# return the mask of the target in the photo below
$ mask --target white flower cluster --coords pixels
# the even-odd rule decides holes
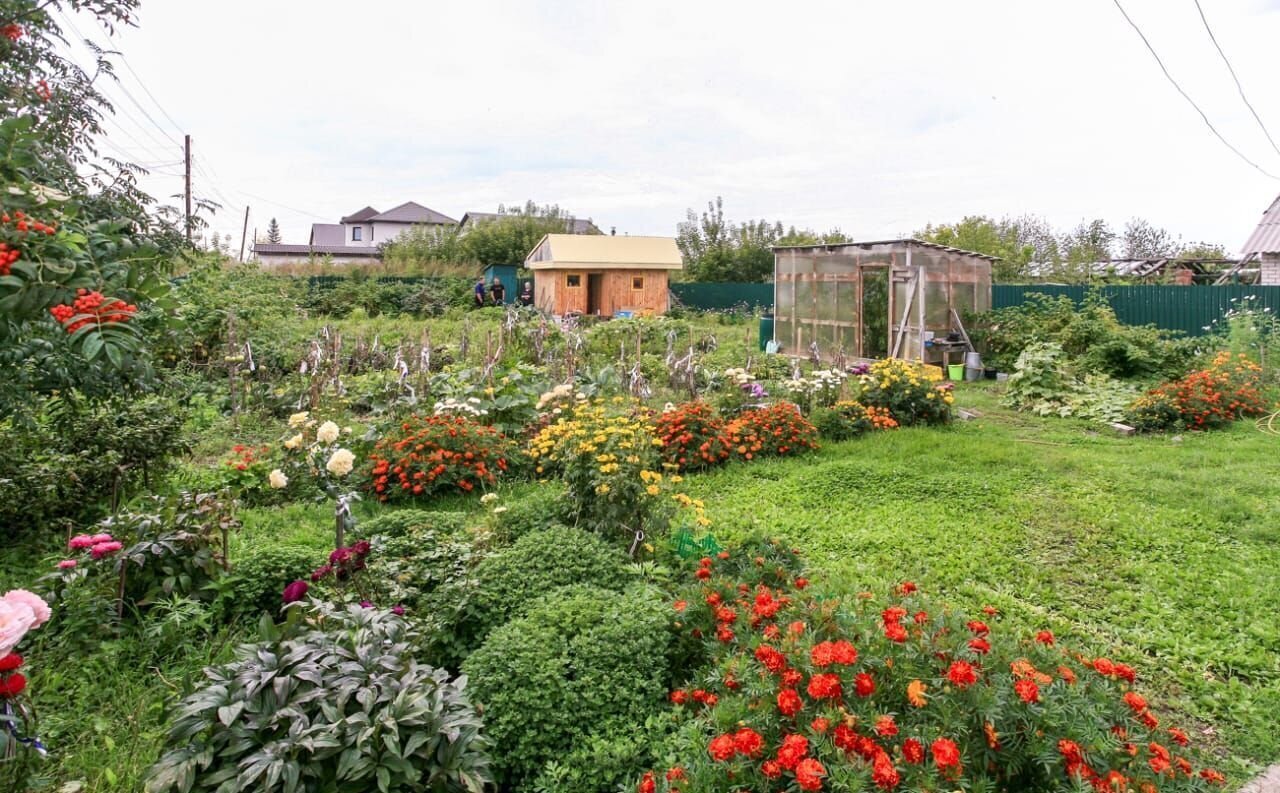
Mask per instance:
[[[755,377],[748,373],[746,369],[742,368],[729,368],[724,371],[725,378],[736,385],[741,386],[748,384],[754,381]]]
[[[586,400],[586,395],[581,392],[574,393],[573,385],[569,384],[561,384],[556,386],[551,390],[541,395],[536,406],[536,410],[542,410],[548,405],[557,402],[575,399],[582,401]]]
[[[459,400],[451,397],[435,403],[433,410],[436,415],[448,413],[463,414],[474,416],[483,416],[488,414],[487,410],[477,407],[482,401],[474,396],[465,400]]]
[[[789,393],[796,396],[809,396],[826,392],[831,393],[838,392],[848,375],[838,370],[816,370],[807,378],[791,379],[783,382],[783,388]]]

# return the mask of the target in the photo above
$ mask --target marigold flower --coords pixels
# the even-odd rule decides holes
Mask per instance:
[[[817,733],[824,733],[830,728],[830,720],[824,717],[817,717],[811,721],[810,728]]]
[[[1124,694],[1122,698],[1124,702],[1135,714],[1139,714],[1146,710],[1148,705],[1144,697],[1134,691],[1129,691]]]
[[[989,653],[991,648],[990,644],[986,639],[980,638],[976,638],[968,642],[968,648],[979,654],[985,654]]]
[[[803,700],[795,690],[790,688],[782,688],[776,696],[776,702],[779,712],[788,717],[793,717],[803,708]]]
[[[777,752],[777,760],[780,766],[787,770],[795,770],[799,763],[808,753],[808,740],[802,735],[792,733],[785,736],[782,743]]]
[[[874,694],[876,687],[873,677],[868,673],[863,672],[856,675],[855,680],[855,692],[858,697],[865,698],[872,696]]]
[[[656,793],[656,783],[654,775],[652,771],[646,771],[643,775],[637,787],[637,793]]]
[[[910,682],[907,687],[907,698],[910,704],[916,707],[924,707],[927,703],[927,698],[924,692],[927,690],[927,686],[919,679],[915,679]]]
[[[668,699],[675,705],[684,705],[688,700],[688,694],[683,690],[678,689],[671,692]]]
[[[1177,745],[1186,747],[1189,743],[1189,739],[1185,732],[1177,728],[1171,727],[1167,729],[1172,739]]]
[[[909,738],[903,744],[903,755],[906,762],[912,764],[921,764],[924,760],[924,748],[922,743],[918,740],[914,738]]]
[[[715,760],[721,762],[726,762],[732,759],[737,751],[733,736],[729,734],[724,734],[712,739],[708,745],[708,753]]]
[[[959,660],[952,663],[946,674],[948,680],[958,688],[963,689],[968,687],[977,682],[977,676],[976,671],[970,663],[962,660]]]
[[[1057,669],[1059,676],[1070,685],[1077,683],[1077,678],[1073,670],[1064,665],[1060,665]]]
[[[679,612],[683,612],[687,609],[688,603],[686,600],[678,600],[673,603],[673,607],[675,611]]]
[[[1032,680],[1026,679],[1022,679],[1015,682],[1014,687],[1015,692],[1024,703],[1031,704],[1039,702],[1040,696],[1040,690],[1037,684]]]
[[[1055,638],[1053,632],[1046,630],[1041,630],[1036,635],[1034,640],[1047,646],[1053,646],[1055,643]]]
[[[879,717],[876,722],[874,728],[877,734],[883,737],[892,737],[898,735],[899,729],[892,715],[886,714]]]
[[[755,649],[755,657],[770,672],[776,674],[782,671],[786,665],[786,660],[784,655],[775,648],[768,645],[761,645]]]
[[[900,783],[901,777],[892,760],[886,752],[880,751],[874,757],[872,767],[873,771],[872,776],[873,783],[882,790],[892,790]]]
[[[972,632],[979,636],[984,636],[990,633],[990,629],[986,623],[978,620],[972,620],[966,623],[966,627]]]
[[[807,687],[808,694],[814,699],[836,699],[841,696],[842,690],[839,675],[825,673],[814,675],[810,680]]]
[[[822,780],[826,774],[825,767],[817,760],[810,757],[800,761],[795,769],[796,781],[801,790],[810,791],[817,791],[822,789]]]
[[[999,736],[993,724],[989,721],[984,721],[984,734],[989,748],[995,751],[1001,748],[999,740]]]
[[[1200,776],[1207,781],[1219,785],[1225,784],[1225,776],[1219,772],[1213,769],[1206,768],[1200,772]]]
[[[686,779],[687,776],[683,768],[679,766],[675,766],[668,770],[665,775],[666,780],[670,782]]]
[[[810,653],[811,662],[818,667],[823,668],[833,665],[851,665],[857,663],[858,653],[855,647],[845,639],[837,641],[826,641],[815,644]]]
[[[775,760],[765,760],[761,766],[761,773],[769,779],[777,779],[782,775],[783,769],[779,762]]]
[[[961,760],[958,746],[951,740],[947,738],[940,738],[931,743],[930,750],[936,767],[940,770],[945,770],[951,768],[959,768]]]
[[[896,643],[902,643],[906,641],[908,637],[906,629],[898,622],[884,624],[884,634],[887,638]]]

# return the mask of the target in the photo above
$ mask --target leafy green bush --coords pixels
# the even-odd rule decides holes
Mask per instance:
[[[1064,361],[1065,355],[1060,345],[1049,343],[1032,343],[1019,355],[1014,372],[1009,379],[1004,401],[1008,406],[1040,415],[1054,415],[1112,422],[1124,419],[1126,409],[1137,394],[1137,388],[1104,375],[1090,374],[1079,380]]]
[[[568,507],[564,489],[548,482],[524,494],[520,498],[501,502],[506,511],[497,514],[494,528],[497,542],[512,543],[528,534],[555,526],[563,526],[563,517]]]
[[[631,734],[662,708],[668,684],[667,654],[671,646],[670,609],[653,590],[636,588],[623,593],[578,585],[550,593],[526,615],[494,631],[463,665],[476,700],[484,705],[487,732],[503,751],[495,760],[495,774],[501,784],[516,788],[541,774],[555,776],[549,764],[563,764],[567,754],[595,736],[614,741]],[[598,765],[579,781],[578,791],[611,791],[643,766],[643,747],[592,753]]]
[[[822,438],[834,441],[849,440],[870,431],[880,429],[896,429],[899,425],[886,408],[864,406],[858,401],[840,401],[828,408],[816,408],[810,418]]]
[[[482,559],[467,580],[446,588],[433,601],[428,617],[439,622],[441,628],[433,632],[433,648],[443,660],[456,661],[478,646],[491,630],[524,613],[537,598],[555,588],[573,584],[596,586],[607,589],[620,589],[627,581],[627,559],[621,551],[594,534],[575,528],[554,526],[523,536],[511,546]]]
[[[358,537],[370,538],[377,536],[392,538],[403,536],[413,530],[427,530],[442,533],[451,533],[459,531],[466,525],[467,513],[452,511],[432,511],[417,509],[399,509],[387,511],[375,517],[357,524],[354,534]]]
[[[295,635],[271,635],[263,642],[239,648],[235,661],[205,670],[206,683],[179,704],[164,753],[149,773],[149,793],[187,793],[193,791],[276,793],[352,793],[379,790],[479,793],[489,781],[486,737],[481,734],[481,722],[467,696],[465,679],[450,680],[447,672],[419,664],[412,658],[416,636],[405,621],[387,612],[353,606],[341,610],[319,607],[315,627],[301,627]]]
[[[314,548],[297,545],[255,545],[247,549],[240,558],[234,561],[231,573],[224,577],[219,586],[218,604],[224,618],[252,617],[263,611],[276,615],[281,607],[281,589],[288,582],[308,576],[324,556]]]

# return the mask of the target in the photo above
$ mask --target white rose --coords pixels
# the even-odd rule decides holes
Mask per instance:
[[[293,450],[299,448],[302,444],[304,439],[302,434],[298,433],[284,442],[285,449]]]
[[[291,415],[288,422],[290,428],[297,428],[306,423],[309,417],[309,413],[305,411],[297,413]]]
[[[480,498],[480,503],[486,505],[494,502],[500,499],[498,495],[494,493],[487,493]]]
[[[326,469],[331,473],[340,477],[345,477],[352,470],[354,462],[354,455],[351,451],[344,448],[340,448],[331,455],[326,465]]]
[[[339,436],[340,431],[338,426],[333,421],[325,421],[317,430],[316,438],[319,442],[328,444],[334,442]]]
[[[288,478],[281,470],[275,469],[270,472],[268,479],[270,486],[275,489],[284,489],[288,484]]]

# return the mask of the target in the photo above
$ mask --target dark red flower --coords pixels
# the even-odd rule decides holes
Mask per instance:
[[[0,659],[0,673],[5,673],[14,671],[21,667],[23,663],[23,657],[16,653],[9,653]]]
[[[874,784],[881,789],[886,791],[894,789],[900,782],[901,777],[892,760],[886,752],[880,751],[874,757],[872,779]]]
[[[864,672],[855,676],[855,692],[857,696],[863,698],[870,697],[875,691],[875,684],[874,680],[870,674]]]
[[[288,604],[302,600],[306,596],[309,586],[307,582],[299,579],[292,582],[284,587],[282,598],[284,603]]]
[[[637,793],[656,793],[656,782],[652,771],[646,771],[637,787]]]
[[[1047,646],[1053,646],[1055,642],[1054,634],[1050,631],[1046,630],[1041,630],[1036,634],[1035,639],[1038,642]]]
[[[977,680],[977,676],[975,668],[969,663],[963,660],[959,660],[952,663],[947,673],[948,680],[958,688],[963,689],[973,685]]]
[[[1037,684],[1033,680],[1027,679],[1020,679],[1015,682],[1014,687],[1015,692],[1024,703],[1031,704],[1039,702],[1040,696],[1040,690]]]
[[[25,676],[20,673],[15,672],[0,679],[0,698],[12,698],[22,693],[26,686],[27,682]]]
[[[782,714],[788,717],[793,717],[803,708],[803,700],[795,690],[790,688],[785,688],[780,690],[776,698],[777,707]]]
[[[908,738],[903,744],[903,755],[906,762],[912,764],[921,764],[924,760],[924,749],[922,743],[918,740],[914,738]]]
[[[947,738],[940,738],[931,743],[930,750],[936,766],[939,770],[945,770],[949,768],[958,768],[961,760],[958,746],[951,740]]]

